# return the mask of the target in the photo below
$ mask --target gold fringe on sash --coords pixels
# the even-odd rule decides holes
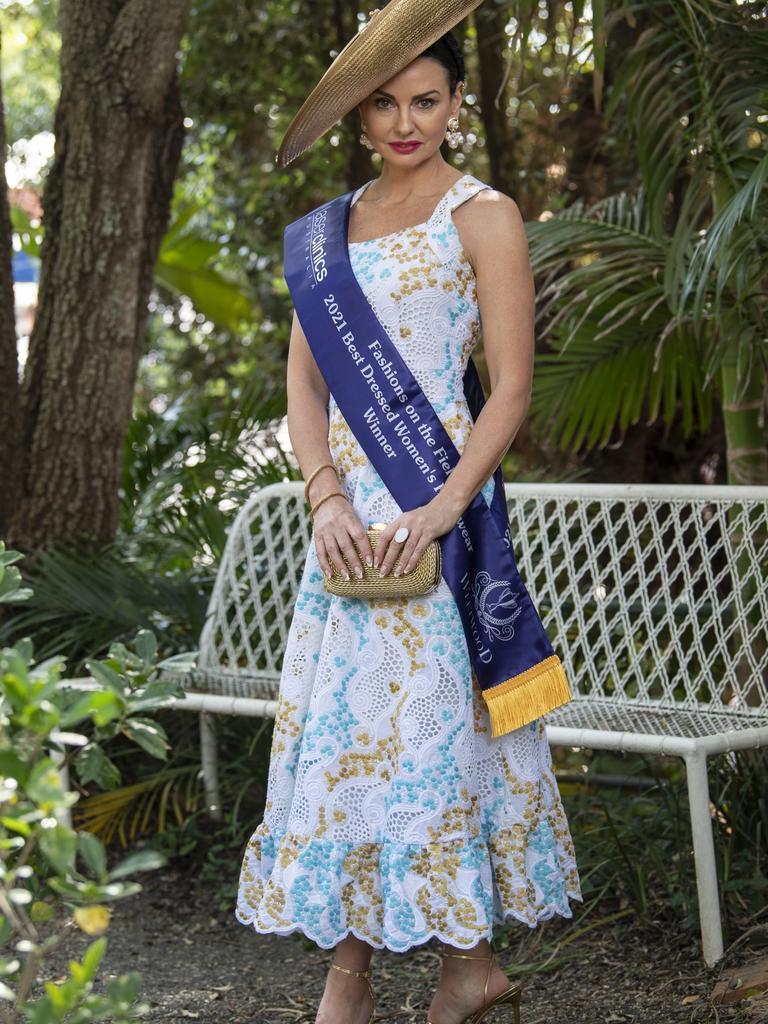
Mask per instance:
[[[492,736],[497,737],[521,727],[559,706],[568,702],[572,697],[568,681],[560,659],[556,654],[547,658],[521,673],[482,692],[488,708],[492,729]]]

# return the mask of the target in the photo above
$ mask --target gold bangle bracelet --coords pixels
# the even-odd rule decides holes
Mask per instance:
[[[304,495],[306,501],[309,501],[309,497],[308,493],[309,487],[314,479],[321,470],[325,468],[332,468],[336,474],[338,480],[338,471],[333,463],[328,462],[320,465],[312,472],[305,482]]]
[[[334,496],[340,496],[345,497],[342,491],[338,490],[340,491],[331,492],[325,495],[316,502],[315,505],[310,508],[310,518],[313,517],[315,512],[325,501]]]

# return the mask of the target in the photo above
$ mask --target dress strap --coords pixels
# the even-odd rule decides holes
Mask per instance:
[[[440,200],[427,223],[427,235],[430,246],[443,263],[447,263],[458,256],[462,248],[461,240],[452,218],[452,212],[479,192],[492,187],[471,175],[467,174],[457,181]]]
[[[374,178],[360,186],[354,191],[351,202],[351,206],[355,204],[363,193],[365,191],[371,186],[376,179]]]

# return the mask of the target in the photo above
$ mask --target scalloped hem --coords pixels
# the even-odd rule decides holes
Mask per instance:
[[[353,926],[348,927],[329,942],[324,941],[313,930],[302,923],[298,923],[286,929],[278,927],[260,927],[253,918],[243,918],[238,908],[233,915],[239,924],[252,928],[257,934],[274,934],[286,936],[299,932],[322,949],[330,950],[351,934],[377,950],[386,950],[397,953],[402,953],[426,944],[434,939],[448,945],[472,947],[484,938],[490,942],[493,936],[493,926],[514,922],[527,925],[531,929],[558,916],[564,919],[573,919],[573,912],[570,906],[564,907],[549,907],[532,921],[528,918],[511,911],[502,917],[494,916],[491,927],[486,935],[476,937],[473,943],[463,943],[455,936],[434,930],[402,946],[374,940],[370,935],[363,934]],[[583,897],[580,892],[567,890],[566,895],[569,901],[583,902]]]
[[[441,842],[407,844],[390,841],[363,844],[311,838],[288,831],[272,831],[265,821],[259,825],[244,853],[235,912],[236,920],[260,933],[288,935],[298,930],[321,948],[332,949],[349,933],[374,947],[400,953],[435,938],[453,945],[471,948],[483,937],[491,939],[494,926],[515,920],[532,928],[556,915],[572,919],[571,900],[583,901],[568,834],[558,836],[547,818],[532,827],[503,827],[483,836],[461,836]]]

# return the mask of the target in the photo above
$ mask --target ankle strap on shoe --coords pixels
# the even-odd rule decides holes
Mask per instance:
[[[354,970],[346,968],[332,961],[330,965],[333,968],[348,974],[360,977],[366,978],[370,976],[370,969],[362,970]]]
[[[445,946],[443,948],[443,956],[462,959],[483,961],[487,962],[487,968],[483,993],[483,1008],[485,1008],[487,1001],[488,990],[495,954],[492,949],[489,956],[479,955],[474,955],[452,952],[447,950]]]

